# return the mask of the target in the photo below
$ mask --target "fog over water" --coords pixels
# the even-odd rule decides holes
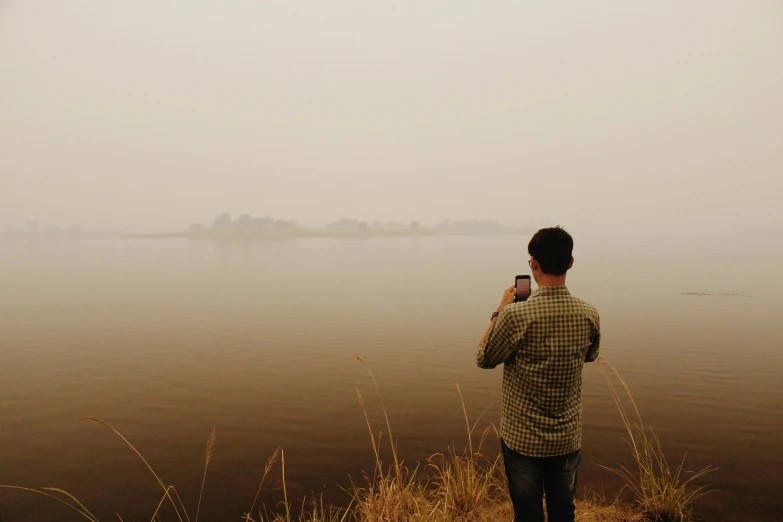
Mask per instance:
[[[374,464],[356,389],[364,393],[374,427],[384,422],[371,379],[352,357],[361,354],[376,371],[405,462],[420,462],[465,438],[456,382],[473,419],[487,407],[482,427],[499,421],[500,373],[475,368],[475,347],[503,290],[528,269],[525,246],[536,227],[562,224],[575,235],[575,261],[567,286],[601,311],[602,353],[622,371],[673,463],[688,451],[688,469],[717,466],[710,478],[720,491],[698,502],[697,511],[712,521],[778,520],[783,471],[779,434],[783,428],[783,204],[783,4],[776,0],[739,1],[427,2],[134,0],[0,0],[0,484],[60,486],[74,493],[105,520],[120,512],[126,520],[146,518],[160,497],[156,485],[133,453],[100,427],[77,422],[86,415],[111,420],[189,500],[198,496],[205,439],[214,425],[219,438],[202,512],[209,520],[238,520],[252,499],[261,467],[275,447],[284,445],[291,498],[314,494],[345,506],[344,487]],[[620,417],[595,365],[584,368],[584,455],[579,487],[603,488],[611,499],[622,485],[600,465],[631,464]],[[16,491],[0,490],[0,520],[66,520],[60,505],[42,503]],[[272,507],[281,499],[281,477],[274,476],[261,498]]]
[[[554,2],[336,2],[87,1],[4,0],[0,12],[0,223],[29,220],[94,228],[136,227],[145,232],[179,230],[194,222],[208,223],[218,212],[267,216],[318,224],[343,217],[431,222],[446,218],[491,218],[513,224],[535,217],[579,229],[650,232],[726,230],[740,224],[783,225],[780,208],[783,119],[783,6],[779,1],[645,2],[638,1]]]
[[[500,372],[475,368],[475,346],[502,291],[517,273],[526,273],[525,236],[308,239],[289,241],[195,241],[184,239],[0,241],[0,483],[30,486],[55,485],[76,494],[105,521],[118,511],[125,520],[147,519],[161,492],[131,450],[100,426],[77,421],[84,416],[99,416],[115,424],[190,503],[200,487],[204,442],[214,424],[219,441],[208,479],[203,513],[211,520],[237,520],[251,502],[262,463],[278,445],[285,447],[289,496],[324,494],[327,501],[345,504],[348,496],[338,488],[373,467],[372,451],[355,389],[364,394],[372,423],[379,430],[384,420],[368,374],[352,357],[359,354],[371,365],[379,381],[403,458],[411,464],[466,439],[456,383],[460,384],[471,419],[489,406],[484,422],[499,423]],[[783,245],[754,240],[729,245],[722,239],[577,238],[569,290],[599,307],[602,325],[601,353],[617,367],[633,388],[646,423],[656,429],[669,458],[675,461],[688,451],[687,470],[709,465],[721,468],[706,480],[721,489],[699,504],[698,511],[718,521],[776,520],[780,510],[776,493],[783,482],[783,455],[779,450],[779,433],[783,430],[782,343]],[[630,464],[620,417],[595,365],[584,368],[584,457],[579,484],[616,494],[621,485],[599,465]],[[5,520],[67,520],[61,506],[12,491],[0,491],[0,515]],[[262,498],[271,506],[280,500],[279,469]],[[490,437],[490,451],[497,450],[497,439]]]

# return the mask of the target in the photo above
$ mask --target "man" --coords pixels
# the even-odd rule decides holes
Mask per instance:
[[[538,288],[526,301],[514,303],[515,287],[508,288],[479,346],[477,357],[477,366],[489,369],[504,363],[501,422],[501,443],[510,494],[515,514],[515,522],[544,522],[543,497],[545,492],[548,522],[573,522],[577,472],[581,460],[582,388],[582,371],[584,363],[593,361],[598,357],[600,339],[599,316],[597,310],[586,302],[571,296],[565,284],[566,273],[573,265],[573,239],[563,228],[540,229],[529,242],[530,266]]]

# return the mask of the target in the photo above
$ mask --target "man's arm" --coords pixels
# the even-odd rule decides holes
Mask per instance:
[[[490,323],[479,344],[479,349],[483,347],[485,344],[497,321],[500,315],[498,315],[491,318]]]
[[[594,331],[592,334],[592,342],[586,353],[585,362],[594,362],[597,358],[599,354],[600,342],[601,335],[600,330],[600,318],[596,314],[594,326]]]
[[[513,302],[516,290],[514,286],[505,291],[498,310],[499,314],[497,318],[492,319],[488,328],[479,344],[476,360],[479,367],[489,369],[493,368],[509,359],[514,352],[524,332],[519,329],[508,313],[504,311],[507,305]]]

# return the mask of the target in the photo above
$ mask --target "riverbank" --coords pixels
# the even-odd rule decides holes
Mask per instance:
[[[511,235],[532,233],[533,226],[508,226],[489,220],[477,220],[445,221],[425,226],[416,221],[408,223],[374,221],[370,222],[354,219],[341,219],[322,227],[302,226],[295,221],[277,219],[270,217],[256,218],[245,214],[234,220],[229,213],[223,213],[214,219],[210,227],[195,222],[185,230],[171,233],[155,234],[129,234],[124,237],[147,238],[178,238],[232,240],[246,240],[316,238],[362,238],[385,237],[419,237],[453,235]]]
[[[496,235],[509,236],[526,234],[526,231],[506,230],[483,232],[445,232],[432,229],[396,229],[384,230],[362,229],[307,229],[302,228],[294,230],[252,229],[246,230],[224,229],[209,229],[167,233],[125,234],[120,237],[127,238],[147,239],[180,238],[198,240],[208,239],[226,241],[280,240],[295,239],[326,238],[338,239],[347,238],[408,238],[454,236],[477,236]]]
[[[353,497],[347,509],[338,509],[307,501],[290,504],[283,482],[284,500],[277,511],[271,514],[264,506],[257,510],[255,501],[242,520],[250,522],[488,522],[512,520],[514,515],[507,489],[500,454],[490,460],[480,453],[480,446],[474,451],[470,443],[463,453],[449,452],[432,456],[424,466],[418,464],[412,471],[399,460],[386,468],[378,458],[375,475],[365,478],[367,482],[365,486],[354,486],[347,490]],[[656,520],[662,522],[682,522],[687,518],[652,518],[637,506],[624,503],[617,499],[610,501],[588,487],[576,502],[576,522],[641,522],[647,520]],[[279,461],[285,477],[284,454],[276,452],[267,463],[264,478]],[[255,499],[264,487],[263,477]],[[379,455],[379,447],[374,443],[375,452]]]
[[[490,426],[479,436],[473,433],[476,424],[468,425],[468,439],[465,448],[453,447],[411,467],[406,466],[397,453],[396,441],[387,422],[385,435],[377,435],[368,421],[372,452],[375,458],[375,468],[358,483],[332,485],[332,489],[346,491],[348,507],[333,507],[311,498],[291,499],[288,494],[288,484],[297,477],[287,477],[284,448],[275,450],[267,461],[255,495],[246,512],[226,514],[225,520],[240,520],[247,522],[490,522],[513,520],[513,512],[508,493],[501,455],[488,456],[483,453],[486,440],[497,435]],[[639,497],[609,500],[588,485],[576,500],[576,522],[686,522],[691,519],[690,500],[675,506],[662,502],[660,497],[651,505],[646,506]],[[198,522],[202,496],[210,496],[209,488],[204,488],[216,445],[215,429],[207,440],[201,490],[197,502],[192,490],[187,494],[184,502],[174,484],[168,484],[131,442],[110,424],[100,419],[86,418],[109,429],[143,462],[155,482],[159,485],[158,500],[146,499],[153,520],[160,522],[168,520]],[[58,488],[30,488],[0,484],[0,489],[23,491],[64,504],[63,509],[68,513],[68,508],[90,522],[102,521],[73,495]],[[264,504],[262,497],[268,501],[271,491],[277,497],[282,492],[282,501]],[[679,489],[674,480],[667,489]],[[283,480],[266,480],[271,476],[280,476]]]
[[[129,238],[181,238],[197,240],[208,239],[227,241],[265,240],[306,239],[311,238],[364,238],[387,237],[431,237],[441,234],[428,230],[375,230],[311,229],[300,228],[292,230],[257,229],[240,230],[232,229],[208,229],[168,233],[148,234],[127,234],[122,237]]]
[[[618,503],[610,503],[597,497],[592,499],[588,498],[576,499],[576,522],[641,522],[645,520],[643,515],[632,508]],[[496,506],[487,508],[478,513],[474,520],[499,521],[513,521],[513,511],[511,503],[507,501]],[[455,518],[443,519],[443,522],[463,522],[472,518]]]
[[[318,507],[309,511],[299,511],[288,515],[284,513],[272,516],[260,514],[249,521],[266,522],[389,522],[393,520],[401,522],[503,522],[513,520],[514,514],[510,501],[495,503],[488,500],[486,506],[478,508],[466,514],[450,513],[437,510],[415,513],[395,519],[390,516],[366,517],[359,513],[360,509],[352,509],[346,512],[332,511]],[[576,499],[576,522],[643,522],[649,519],[632,507],[617,503],[611,503],[597,497]],[[402,511],[399,506],[396,511]]]
[[[358,355],[356,360],[364,365],[372,379],[383,410],[386,436],[378,435],[370,422],[361,393],[357,390],[358,401],[363,411],[375,459],[374,473],[365,476],[365,485],[354,485],[348,490],[353,498],[347,510],[332,510],[316,503],[308,512],[305,502],[295,517],[285,487],[285,459],[283,450],[279,451],[284,497],[284,513],[273,516],[259,511],[254,519],[255,501],[245,517],[245,522],[341,522],[349,520],[360,522],[455,522],[512,520],[513,516],[501,454],[488,458],[483,452],[487,438],[493,434],[499,436],[492,424],[479,435],[474,432],[483,415],[471,424],[458,385],[467,431],[467,441],[464,448],[451,447],[448,451],[431,456],[426,462],[409,469],[398,455],[396,441],[374,374]],[[577,501],[576,520],[583,522],[687,522],[693,518],[692,503],[708,492],[707,486],[694,486],[691,482],[711,472],[713,468],[704,468],[686,478],[683,474],[683,462],[673,471],[663,455],[657,435],[645,428],[634,399],[626,383],[609,362],[601,358],[598,364],[614,397],[630,438],[629,445],[638,470],[604,468],[623,478],[633,495],[632,504],[622,504],[618,498],[611,502],[596,494],[587,494]],[[618,380],[632,404],[637,423],[633,425],[621,404],[618,390],[612,381],[613,377]],[[277,450],[268,461],[258,492],[262,490],[265,478],[276,462],[278,455]],[[387,446],[382,450],[382,438]]]

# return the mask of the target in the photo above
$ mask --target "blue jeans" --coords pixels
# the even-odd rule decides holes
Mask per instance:
[[[574,522],[575,518],[574,496],[576,492],[577,470],[581,460],[581,450],[565,455],[549,457],[527,457],[512,450],[501,440],[502,451],[510,495],[515,514],[514,522],[544,522],[543,498],[545,492],[548,522]]]

